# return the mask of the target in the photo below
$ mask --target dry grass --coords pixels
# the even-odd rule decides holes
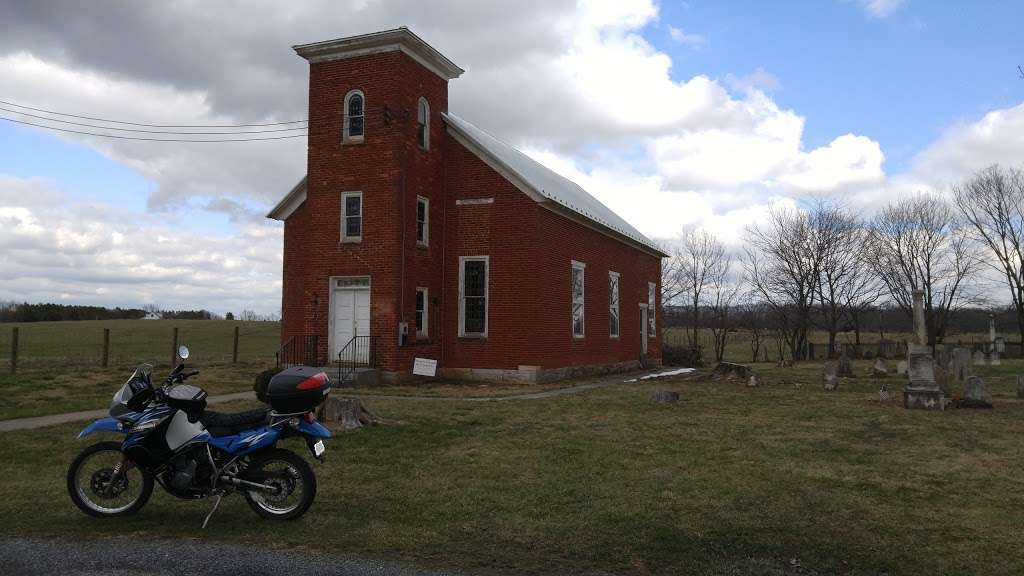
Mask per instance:
[[[820,367],[762,368],[767,385],[753,390],[737,384],[696,379],[622,385],[547,400],[492,403],[450,401],[424,402],[368,398],[363,400],[389,423],[332,439],[326,465],[316,466],[320,487],[317,503],[301,522],[284,526],[257,521],[238,496],[227,500],[202,538],[291,547],[312,547],[350,554],[492,573],[751,574],[1021,574],[1024,558],[1015,552],[1024,523],[1019,512],[1024,502],[1019,485],[1024,433],[1024,401],[1015,399],[1009,378],[1021,365],[986,368],[996,409],[989,411],[912,412],[877,400],[877,382],[859,377],[831,393],[820,390]],[[207,504],[180,501],[159,493],[139,516],[120,522],[93,521],[76,511],[64,493],[63,474],[73,455],[87,443],[72,440],[76,426],[7,434],[0,448],[0,515],[7,519],[0,532],[97,536],[129,533],[195,538]],[[650,403],[650,393],[662,388],[679,391],[684,401],[673,406]]]

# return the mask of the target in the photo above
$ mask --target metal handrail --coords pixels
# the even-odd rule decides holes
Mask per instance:
[[[338,378],[337,385],[342,387],[348,377],[361,367],[376,368],[376,348],[377,336],[356,335],[338,352]]]
[[[292,336],[282,346],[276,355],[276,368],[298,365],[318,366],[322,365],[319,349],[319,335]]]

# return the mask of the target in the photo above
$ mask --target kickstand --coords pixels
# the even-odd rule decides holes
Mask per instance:
[[[215,512],[218,508],[220,503],[223,496],[222,494],[217,494],[216,499],[212,508],[205,518],[201,529],[205,529],[210,519]]]

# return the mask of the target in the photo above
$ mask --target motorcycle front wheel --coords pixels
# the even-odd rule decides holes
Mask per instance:
[[[101,442],[88,447],[79,454],[72,463],[67,474],[67,489],[72,500],[85,514],[101,518],[127,516],[136,512],[146,504],[152,494],[154,481],[136,466],[132,465],[124,466],[125,461],[118,442]],[[123,469],[115,477],[115,471],[119,468]]]
[[[245,473],[246,480],[273,487],[269,490],[249,490],[244,493],[249,505],[257,514],[266,519],[279,520],[293,520],[303,515],[311,505],[315,497],[317,488],[314,472],[305,460],[293,452],[283,449],[273,449],[256,455],[250,463]]]

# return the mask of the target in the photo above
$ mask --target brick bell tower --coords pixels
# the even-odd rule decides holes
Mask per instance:
[[[373,337],[375,362],[386,378],[410,371],[413,357],[441,357],[441,322],[445,132],[442,114],[448,111],[448,82],[464,71],[405,27],[392,30],[295,46],[294,51],[309,62],[309,131],[305,202],[286,217],[283,286],[283,338],[318,334],[321,356],[332,361],[355,336]]]

